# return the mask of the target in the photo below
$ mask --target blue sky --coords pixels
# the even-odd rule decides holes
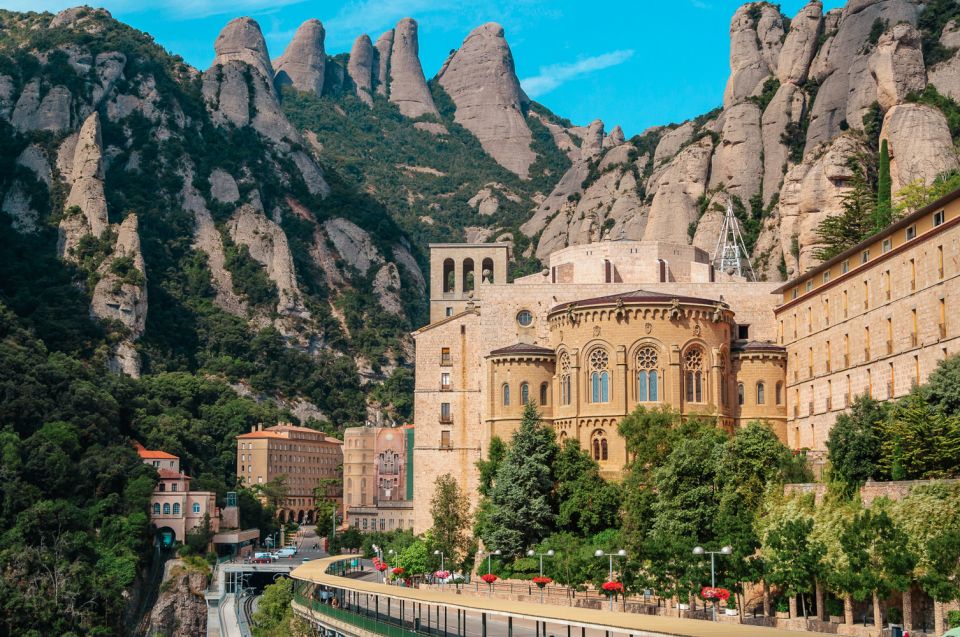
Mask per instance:
[[[412,16],[419,22],[421,59],[427,78],[434,76],[451,49],[457,48],[472,27],[493,20],[503,25],[516,62],[517,73],[531,97],[580,125],[601,117],[609,130],[619,123],[628,137],[650,126],[682,121],[720,105],[729,67],[729,21],[740,0],[552,0],[444,0],[134,0],[103,0],[102,4],[117,18],[152,34],[160,44],[202,70],[212,62],[214,37],[228,20],[241,15],[253,16],[261,25],[272,57],[279,57],[298,25],[307,18],[318,18],[325,24],[327,54],[348,51],[354,38],[366,32],[374,39],[402,17]],[[77,3],[66,0],[0,0],[0,7],[18,10],[58,10]],[[787,15],[793,16],[808,0],[785,0],[780,4]],[[825,10],[843,5],[843,0],[824,0]]]

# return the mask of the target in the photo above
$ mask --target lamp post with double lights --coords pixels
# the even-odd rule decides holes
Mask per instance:
[[[502,553],[502,551],[498,549],[491,552],[486,552],[488,562],[488,566],[487,573],[490,574],[491,572],[491,564],[492,556],[500,556]],[[481,555],[485,553],[482,549],[477,552]]]
[[[532,557],[536,556],[539,557],[539,576],[543,578],[543,557],[552,557],[555,555],[555,551],[551,549],[544,553],[536,553],[533,549],[527,550],[527,556]],[[540,586],[541,599],[541,603],[543,603],[544,591],[544,587]]]
[[[606,556],[609,557],[609,572],[608,581],[613,581],[613,557],[625,558],[627,554],[625,550],[621,549],[614,553],[605,553],[602,549],[598,549],[595,553],[595,557],[602,557]],[[613,595],[610,595],[610,610],[613,611]]]
[[[732,554],[733,550],[732,546],[727,545],[716,551],[709,551],[700,546],[696,546],[693,550],[694,555],[701,556],[709,554],[711,558],[711,588],[715,588],[715,555],[728,555]],[[716,600],[714,600],[713,611],[713,620],[716,621]]]

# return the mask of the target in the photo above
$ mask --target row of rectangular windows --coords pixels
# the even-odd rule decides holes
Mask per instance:
[[[171,503],[164,503],[161,508],[161,503],[153,503],[153,515],[161,515],[161,510],[163,515],[171,515]],[[180,503],[173,503],[172,508],[172,515],[180,515],[181,511]],[[194,514],[199,514],[201,511],[201,505],[195,502],[192,506],[192,510]]]

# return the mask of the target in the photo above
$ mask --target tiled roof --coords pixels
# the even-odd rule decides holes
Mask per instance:
[[[717,300],[640,290],[632,291],[573,301],[554,306],[549,313],[565,310],[572,305],[577,308],[589,306],[611,304],[621,300],[625,303],[669,303],[675,298],[681,303],[705,304],[710,305],[716,304]]]
[[[495,356],[499,355],[522,354],[549,355],[554,355],[555,353],[553,349],[532,344],[518,343],[491,351],[490,354]]]
[[[771,351],[786,352],[785,347],[769,341],[759,341],[735,340],[732,344],[732,351]]]
[[[166,469],[160,468],[158,472],[161,479],[190,479],[190,476],[177,472]]]
[[[134,441],[134,445],[140,458],[145,459],[164,459],[177,460],[178,457],[163,451],[155,450],[149,450],[143,447],[141,443]]]

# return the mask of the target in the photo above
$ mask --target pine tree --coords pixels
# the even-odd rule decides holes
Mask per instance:
[[[542,426],[539,413],[531,403],[525,407],[520,426],[514,435],[506,455],[498,469],[490,497],[490,504],[482,539],[487,547],[501,550],[504,555],[518,557],[528,548],[535,545],[552,532],[556,517],[554,511],[552,474],[551,469],[559,451],[552,430]]]
[[[888,143],[885,139],[881,141],[879,155],[877,200],[874,214],[873,231],[878,232],[886,228],[892,222],[892,203],[890,165]]]
[[[841,206],[843,211],[839,214],[826,217],[819,225],[816,230],[818,241],[821,245],[814,253],[814,257],[821,261],[826,261],[852,247],[874,232],[874,219],[877,200],[872,184],[874,176],[868,170],[870,158],[862,155],[857,155],[850,158],[848,165],[852,171],[851,188],[843,194]]]

